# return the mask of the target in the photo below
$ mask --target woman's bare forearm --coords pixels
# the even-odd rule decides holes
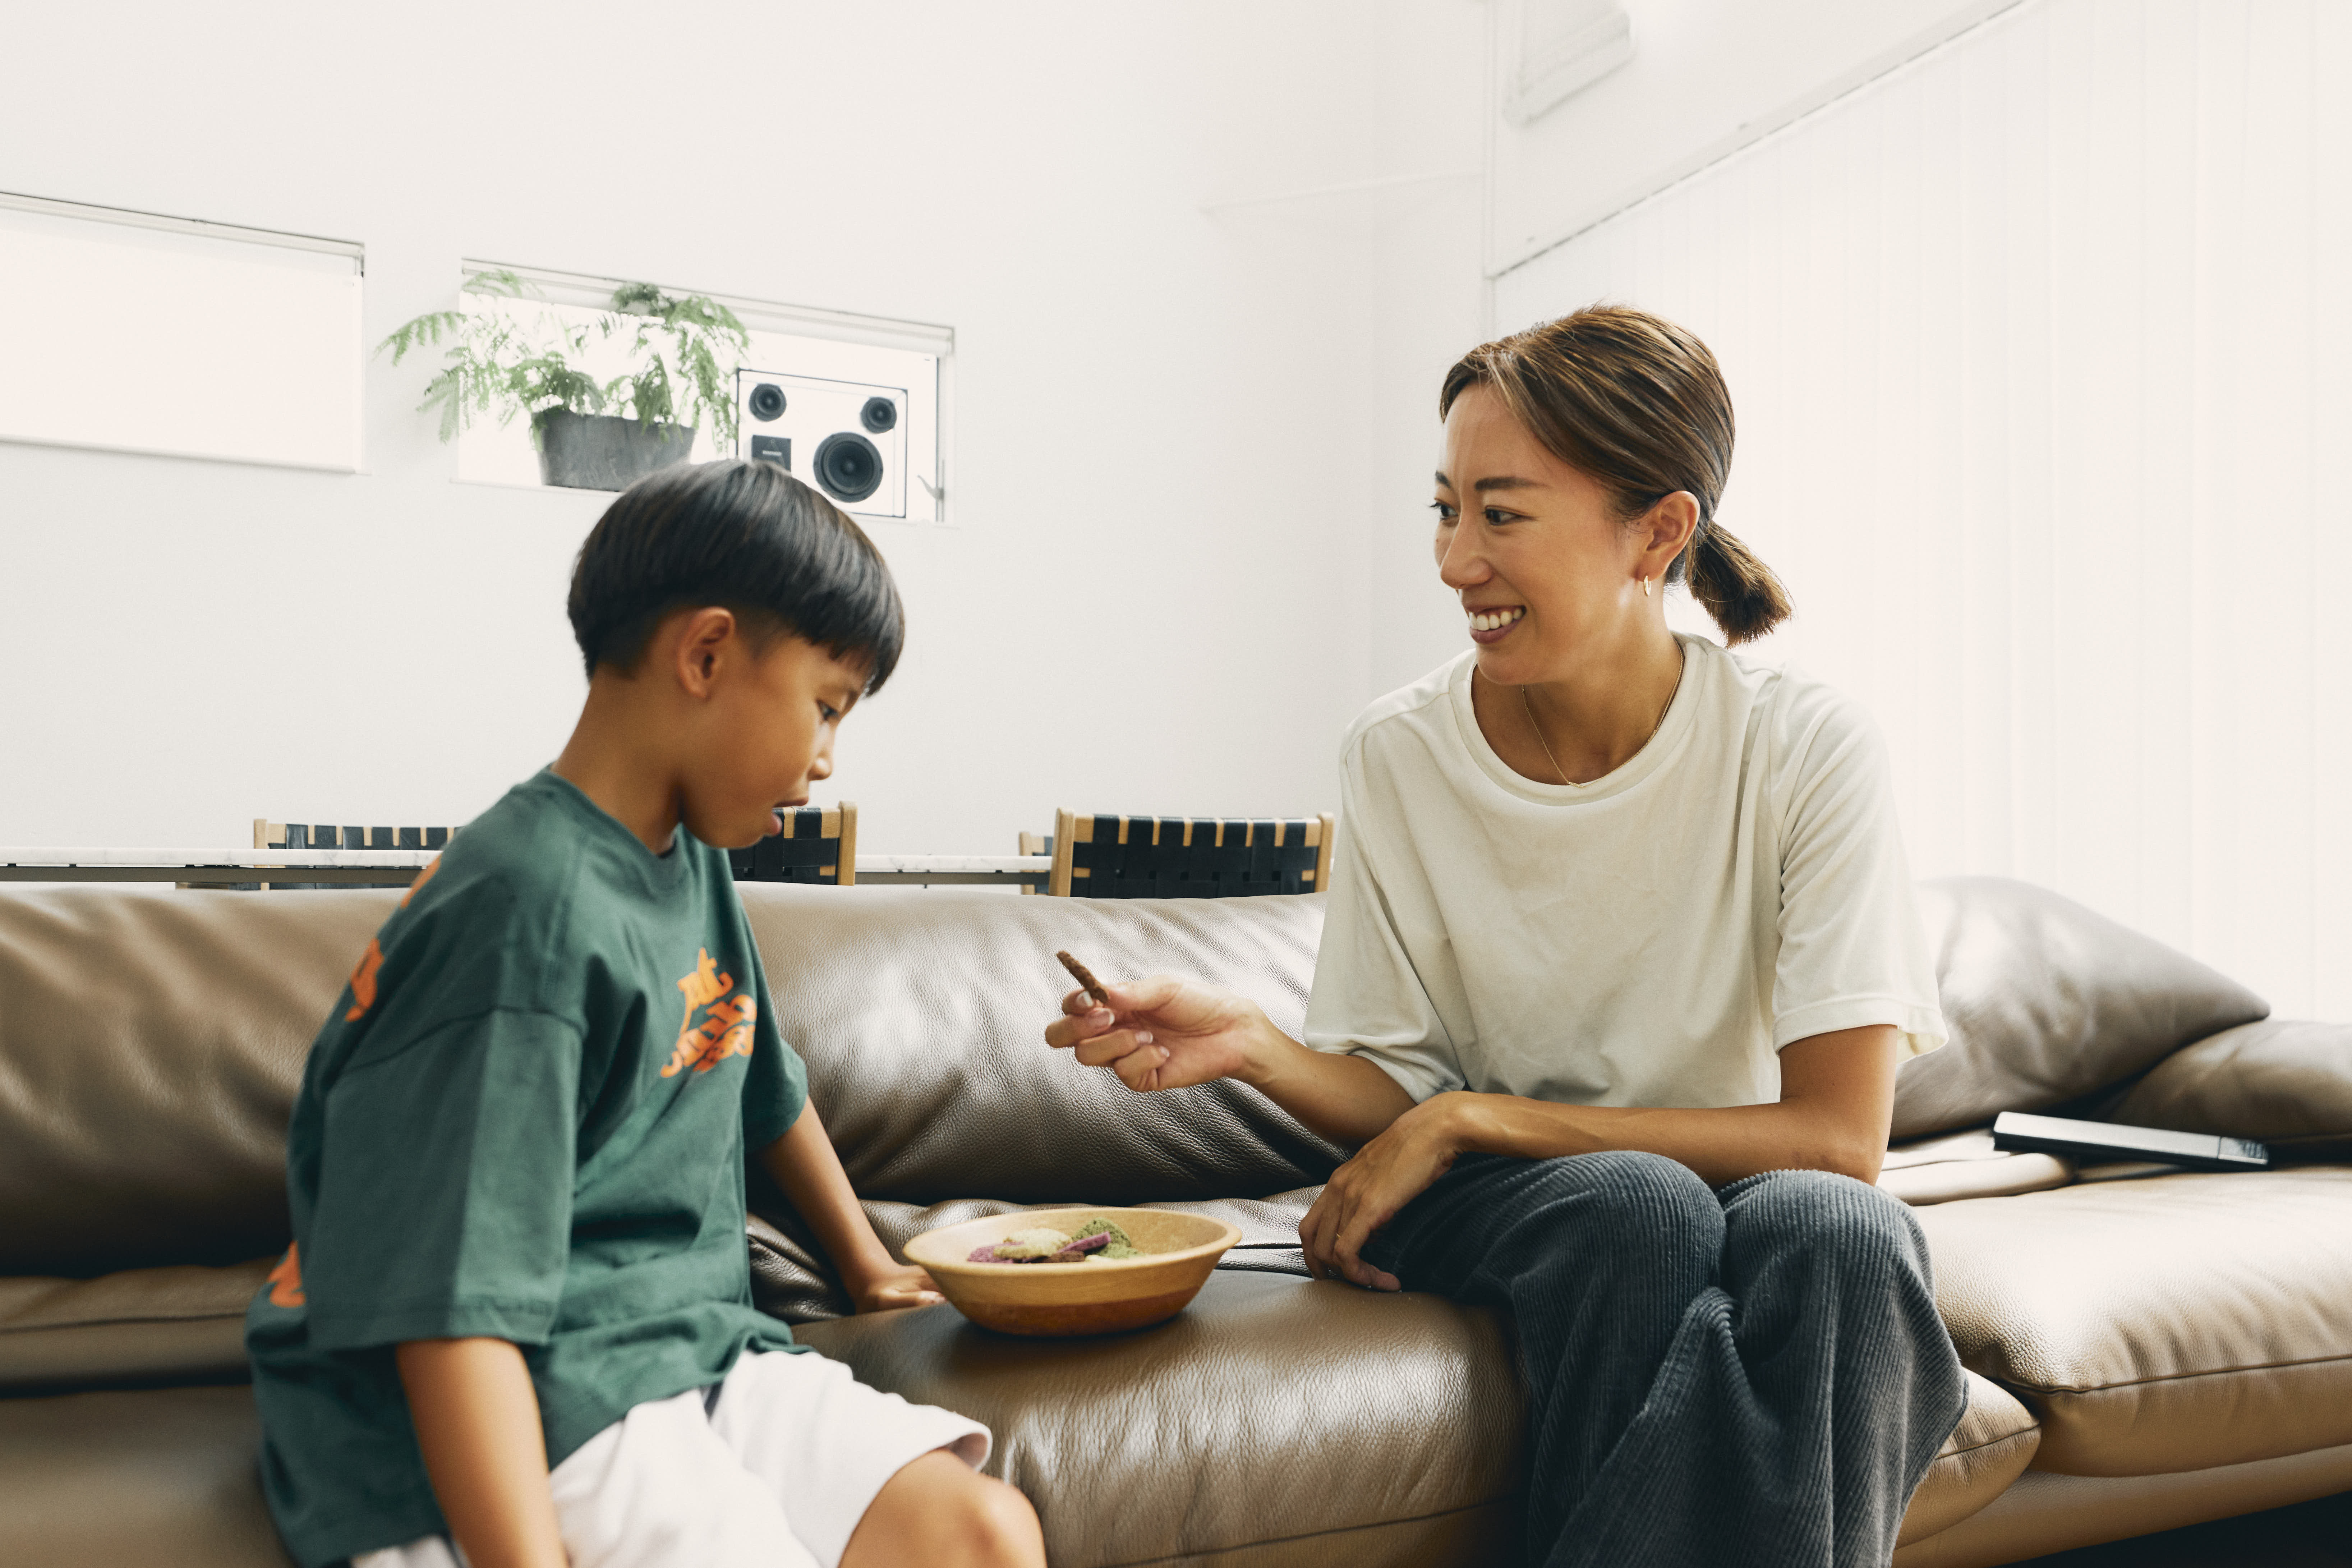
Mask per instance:
[[[1795,1115],[1787,1104],[1715,1109],[1612,1108],[1558,1104],[1510,1096],[1466,1093],[1446,1098],[1454,1145],[1462,1152],[1502,1154],[1531,1159],[1579,1155],[1612,1150],[1653,1152],[1687,1165],[1711,1185],[1719,1186],[1767,1170],[1819,1169],[1874,1182],[1884,1146],[1867,1150],[1828,1132],[1816,1120]]]
[[[457,1544],[473,1568],[565,1568],[567,1559],[559,1535],[548,1479],[544,1435],[533,1384],[520,1352],[512,1342],[488,1337],[407,1342],[395,1347],[396,1363],[433,1490]]]
[[[1895,1033],[1891,1027],[1868,1026],[1814,1037],[1792,1044],[1781,1053],[1782,1097],[1777,1103],[1712,1109],[1626,1108],[1560,1104],[1507,1095],[1463,1093],[1431,1100],[1426,1113],[1440,1119],[1445,1140],[1459,1151],[1544,1159],[1619,1150],[1646,1152],[1676,1160],[1717,1187],[1765,1171],[1816,1168],[1874,1183],[1883,1159],[1892,1100]]]
[[[1310,1130],[1337,1143],[1355,1149],[1378,1135],[1415,1105],[1412,1097],[1383,1070],[1365,1058],[1315,1051],[1285,1035],[1269,1022],[1250,1044],[1244,1070],[1235,1076],[1262,1092]]]

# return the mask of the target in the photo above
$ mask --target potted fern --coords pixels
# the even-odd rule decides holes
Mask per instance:
[[[544,482],[555,486],[617,490],[660,468],[687,460],[700,422],[709,421],[716,445],[731,445],[736,433],[732,371],[750,342],[741,321],[725,307],[701,295],[671,296],[650,283],[625,282],[591,320],[579,320],[543,310],[530,317],[506,308],[429,312],[404,324],[381,343],[396,366],[410,352],[446,348],[418,411],[438,411],[440,437],[446,443],[476,419],[496,411],[502,425],[528,415]],[[523,300],[536,293],[516,272],[500,269],[469,278],[465,291],[497,300]],[[622,356],[621,373],[601,379],[589,366],[593,342],[613,343]]]

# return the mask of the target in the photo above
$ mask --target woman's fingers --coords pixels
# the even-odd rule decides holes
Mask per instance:
[[[1176,999],[1184,988],[1184,983],[1171,976],[1156,975],[1135,981],[1105,983],[1103,989],[1111,1007],[1122,1014],[1148,1013],[1166,1005]]]
[[[1302,1256],[1311,1278],[1322,1278],[1318,1240],[1321,1217],[1329,1192],[1328,1184],[1323,1193],[1319,1194],[1299,1222],[1298,1228]]]
[[[1360,1248],[1393,1214],[1393,1206],[1379,1202],[1368,1189],[1376,1179],[1358,1159],[1339,1167],[1301,1220],[1299,1227],[1303,1254],[1311,1275],[1320,1279],[1344,1279],[1365,1288],[1393,1291],[1402,1288],[1397,1277],[1360,1258]]]
[[[1148,1030],[1129,1028],[1117,1030],[1082,1041],[1074,1047],[1074,1054],[1081,1064],[1093,1067],[1112,1066],[1145,1048],[1157,1047],[1154,1038]],[[1166,1054],[1164,1047],[1160,1047],[1160,1060],[1164,1060]]]
[[[1344,1165],[1312,1205],[1300,1225],[1302,1250],[1313,1277],[1319,1279],[1339,1278],[1331,1245],[1345,1200],[1343,1182],[1348,1173]]]
[[[1170,1058],[1167,1047],[1151,1043],[1149,1035],[1139,1035],[1136,1047],[1109,1064],[1114,1071],[1129,1089],[1139,1091],[1147,1091],[1156,1088],[1159,1069]]]
[[[1131,982],[1106,983],[1102,988],[1110,1006],[1122,1012],[1148,1011],[1175,1000],[1184,984],[1173,977],[1161,975]],[[1065,1015],[1079,1016],[1102,1005],[1095,1001],[1091,993],[1082,988],[1066,993],[1060,1004]]]
[[[1372,1218],[1373,1210],[1360,1204],[1339,1232],[1332,1247],[1341,1273],[1359,1286],[1392,1291],[1401,1289],[1395,1277],[1360,1258],[1360,1248],[1387,1216],[1378,1220]]]
[[[1113,1028],[1117,1023],[1116,1016],[1110,1009],[1088,1006],[1048,1024],[1045,1037],[1048,1044],[1057,1048],[1067,1048],[1101,1035]]]

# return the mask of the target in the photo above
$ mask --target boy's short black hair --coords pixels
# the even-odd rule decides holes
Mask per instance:
[[[631,486],[608,508],[580,549],[569,591],[568,614],[591,678],[601,664],[633,672],[662,619],[680,609],[719,605],[736,613],[757,640],[790,632],[841,658],[863,658],[870,666],[866,691],[878,690],[894,669],[904,642],[904,611],[891,574],[872,542],[847,515],[773,462],[726,459],[664,468]]]

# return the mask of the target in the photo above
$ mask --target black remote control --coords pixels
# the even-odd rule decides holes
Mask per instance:
[[[2204,1171],[2251,1171],[2269,1168],[2269,1150],[2258,1141],[2003,1111],[1997,1117],[1993,1129],[1994,1147],[2003,1152],[2037,1152],[2074,1156],[2084,1163],[2158,1162]]]

